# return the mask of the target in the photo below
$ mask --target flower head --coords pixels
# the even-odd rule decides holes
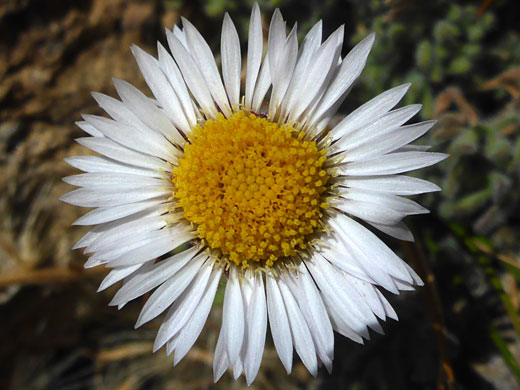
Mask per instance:
[[[88,115],[77,125],[91,136],[77,141],[102,156],[71,157],[67,163],[87,173],[64,178],[67,183],[82,187],[63,196],[61,200],[79,206],[95,208],[74,223],[78,225],[97,225],[75,245],[91,255],[85,267],[103,264],[112,269],[100,286],[100,291],[122,280],[123,284],[110,304],[120,307],[154,289],[138,318],[137,327],[167,311],[156,338],[154,351],[165,345],[168,354],[174,352],[174,364],[184,357],[198,337],[209,314],[220,278],[226,278],[222,325],[215,352],[214,371],[216,380],[230,367],[237,378],[243,371],[249,384],[255,379],[261,362],[268,322],[277,352],[287,371],[291,371],[294,348],[313,376],[321,363],[331,370],[333,355],[333,330],[359,343],[369,336],[368,328],[381,332],[380,320],[398,317],[378,287],[397,293],[422,283],[416,273],[367,228],[367,224],[397,239],[414,240],[401,219],[428,211],[404,196],[440,190],[436,185],[401,173],[437,163],[447,156],[408,144],[432,128],[434,121],[405,125],[421,108],[417,104],[393,110],[410,85],[397,86],[356,109],[335,126],[328,125],[361,72],[375,37],[372,33],[342,59],[343,26],[322,42],[322,22],[315,24],[299,47],[295,27],[287,36],[284,18],[277,9],[272,17],[265,57],[259,7],[254,5],[251,17],[245,83],[241,89],[242,58],[238,34],[228,14],[223,20],[220,71],[207,43],[192,24],[183,18],[183,29],[166,30],[170,53],[158,43],[158,60],[134,46],[132,51],[154,98],[150,98],[125,81],[113,80],[121,101],[95,92],[93,96],[112,119]]]

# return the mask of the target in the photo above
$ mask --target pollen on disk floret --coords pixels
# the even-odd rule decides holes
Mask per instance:
[[[266,119],[244,111],[239,111],[227,119],[222,115],[194,128],[179,163],[172,171],[172,181],[175,187],[175,196],[184,213],[184,217],[194,225],[200,238],[211,248],[220,252],[228,261],[246,268],[253,264],[270,267],[279,259],[293,256],[307,247],[309,236],[321,229],[322,209],[328,207],[324,195],[328,189],[329,175],[323,167],[326,161],[325,150],[320,150],[314,141],[304,140],[304,134],[287,125],[280,126]]]

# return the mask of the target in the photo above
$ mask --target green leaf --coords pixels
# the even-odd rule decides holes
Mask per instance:
[[[512,372],[519,381],[520,379],[520,366],[518,362],[510,351],[508,346],[505,341],[497,330],[494,326],[490,325],[488,329],[490,338],[497,348],[506,363]]]

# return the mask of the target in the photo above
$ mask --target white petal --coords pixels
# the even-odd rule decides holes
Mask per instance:
[[[415,289],[413,285],[410,283],[404,282],[398,279],[395,279],[394,277],[394,281],[397,288],[402,291],[412,291]]]
[[[350,51],[343,61],[340,70],[332,82],[329,88],[325,93],[315,111],[313,112],[310,127],[312,127],[322,119],[327,112],[337,101],[341,99],[344,95],[352,86],[361,73],[364,67],[375,37],[374,32],[364,39]]]
[[[334,340],[334,336],[328,315],[327,314],[326,309],[318,290],[317,287],[312,279],[303,263],[300,267],[300,273],[302,281],[302,286],[307,305],[312,319],[311,323],[316,324],[310,327],[315,329],[317,337],[324,348],[324,352],[332,359],[333,355]]]
[[[151,185],[162,185],[164,180],[126,173],[114,173],[98,172],[96,173],[88,173],[75,175],[62,178],[63,181],[71,185],[87,188],[95,189],[99,188],[99,189],[119,187],[141,187]]]
[[[64,202],[74,205],[84,207],[101,207],[116,206],[124,204],[128,204],[159,197],[171,194],[171,190],[162,186],[147,186],[142,188],[130,189],[125,192],[121,192],[120,190],[104,190],[106,191],[84,189],[84,188],[74,190],[60,197],[59,199]]]
[[[130,48],[151,91],[165,111],[169,118],[175,126],[185,132],[189,131],[191,127],[183,111],[179,100],[164,73],[163,73],[157,60],[147,53],[135,45]],[[184,140],[176,129],[172,129],[170,124],[168,134],[172,139],[180,145],[184,145]]]
[[[237,360],[232,367],[234,380],[237,380],[244,371],[244,363],[247,351],[249,347],[248,342],[249,327],[248,320],[248,311],[250,304],[253,292],[254,282],[253,280],[254,276],[252,272],[246,271],[242,275],[240,286],[241,290],[244,314],[245,318],[244,325],[244,330],[242,346]]]
[[[162,172],[140,168],[126,164],[119,163],[115,161],[103,157],[93,156],[76,156],[63,159],[70,165],[85,172],[106,172],[130,174],[156,178],[162,178],[163,176]]]
[[[276,9],[273,14],[271,19],[268,37],[268,53],[271,53],[269,60],[271,74],[273,75],[273,80],[276,76],[273,72],[277,69],[277,65],[281,62],[282,57],[284,57],[284,49],[286,38],[286,28],[285,23],[279,9]]]
[[[336,112],[343,103],[350,90],[345,92],[343,96],[342,96],[329,108],[318,122],[313,128],[307,125],[309,134],[312,135],[312,139],[316,139],[316,135],[322,135],[323,131],[328,125],[331,120],[336,116]],[[304,113],[306,120],[313,120],[313,114],[305,115]],[[319,102],[323,96],[320,92],[320,97]],[[311,105],[314,106],[314,103]]]
[[[407,83],[391,89],[382,93],[358,108],[346,117],[330,131],[330,134],[334,140],[341,138],[364,126],[365,126],[384,115],[389,111],[401,100],[408,90],[411,84]]]
[[[405,262],[405,266],[410,274],[413,280],[413,283],[418,286],[423,286],[424,284],[424,283],[419,275],[406,263]]]
[[[376,288],[371,284],[358,279],[343,272],[343,276],[350,284],[358,294],[364,304],[368,305],[377,317],[384,320],[386,316],[384,308],[376,292]]]
[[[273,86],[269,106],[269,117],[273,118],[277,115],[280,105],[290,83],[297,59],[298,45],[296,26],[294,27],[287,38],[282,40],[283,45],[280,53],[273,51],[279,50],[276,41],[281,37],[285,37],[285,32],[284,30],[282,35],[277,34],[277,31],[280,26],[273,15],[274,25],[274,32],[269,34],[269,40],[268,44],[270,56],[269,55],[270,71]],[[285,29],[285,23],[283,23],[283,30]]]
[[[166,30],[168,43],[174,58],[179,67],[185,81],[188,87],[200,106],[205,115],[212,118],[215,118],[218,112],[207,84],[204,77],[185,46],[179,40],[171,31]]]
[[[206,264],[198,273],[192,282],[170,308],[161,326],[156,338],[154,345],[154,351],[161,347],[168,340],[175,336],[186,324],[199,302],[207,287],[210,276],[212,273],[212,267]],[[175,349],[183,341],[179,339],[175,344]],[[175,356],[174,365],[176,365],[180,359]],[[185,351],[187,353],[189,349]]]
[[[332,264],[344,271],[360,279],[370,283],[374,283],[374,281],[366,274],[364,270],[357,265],[357,263],[347,249],[344,248],[343,244],[339,241],[335,241],[331,248],[322,251],[322,255]]]
[[[432,147],[428,145],[406,145],[396,150],[395,152],[414,151],[427,151]]]
[[[334,59],[331,67],[327,72],[324,83],[311,103],[302,116],[305,125],[310,136],[314,137],[322,131],[327,125],[346,95],[346,93],[332,105],[332,107],[328,109],[325,115],[318,122],[314,127],[309,127],[310,122],[313,118],[312,115],[320,104],[326,92],[341,68],[342,61],[341,57],[343,42],[343,33],[337,36],[336,48],[333,55]]]
[[[351,299],[344,295],[339,294],[344,289],[344,285],[328,261],[316,254],[312,261],[305,262],[323,296],[336,310],[343,319],[348,325],[352,329],[358,334],[362,335],[363,337],[368,338],[368,332],[366,328],[367,324],[367,319],[362,309],[356,306]]]
[[[179,153],[166,139],[159,134],[151,132],[144,133],[137,129],[123,124],[107,118],[90,115],[83,115],[84,119],[90,123],[103,133],[107,137],[122,145],[132,149],[136,151],[161,158],[167,161],[175,161],[176,157]]]
[[[180,335],[178,335],[177,335],[173,337],[166,343],[166,352],[167,356],[170,356],[172,354],[176,347],[176,343],[179,341],[180,341],[178,337],[175,337]],[[155,353],[155,350],[154,351]]]
[[[303,81],[300,92],[296,94],[297,98],[295,106],[288,109],[290,113],[289,122],[297,119],[309,106],[324,87],[324,83],[329,71],[334,64],[335,59],[334,54],[337,42],[343,34],[343,26],[333,33],[314,55],[311,62],[306,70],[304,74]]]
[[[105,250],[97,251],[88,261],[100,260],[102,264],[109,263],[108,267],[124,266],[131,265],[119,260],[117,264],[112,264],[111,262],[123,256],[123,255],[132,253],[136,249],[158,240],[158,236],[167,235],[161,231],[149,231],[134,235],[134,237],[121,240],[118,245]],[[140,263],[136,261],[134,264]]]
[[[311,374],[311,375],[316,376],[317,372],[317,365],[316,352],[313,340],[305,319],[292,294],[287,286],[281,278],[278,283],[278,285],[283,299],[290,325],[294,346],[303,363]]]
[[[194,109],[192,100],[181,73],[177,65],[171,56],[163,46],[158,41],[157,45],[158,49],[158,60],[161,68],[168,79],[178,98],[190,127],[192,128],[196,126],[197,122],[197,117]]]
[[[227,117],[230,115],[231,111],[226,93],[212,52],[209,46],[197,29],[186,19],[181,17],[185,34],[187,39],[188,46],[193,59],[198,66],[206,82],[210,92],[217,104]]]
[[[409,199],[392,194],[386,193],[380,193],[359,189],[349,189],[346,193],[342,194],[342,198],[351,199],[357,201],[369,202],[380,207],[388,208],[406,215],[421,214],[429,213],[428,209]]]
[[[102,265],[104,265],[108,262],[102,259],[94,259],[90,258],[85,262],[84,267],[86,269],[96,267]]]
[[[385,139],[380,137],[388,134],[397,129],[420,111],[422,105],[416,104],[403,107],[392,111],[371,122],[369,125],[362,127],[355,131],[342,137],[339,141],[331,146],[332,151],[350,152],[345,161],[353,161],[361,159],[356,153],[357,149],[361,148],[361,155],[364,150],[362,147],[368,144],[372,145],[377,140],[384,143]],[[349,156],[352,150],[354,157]]]
[[[83,138],[75,139],[78,143],[88,148],[109,158],[113,159],[122,163],[157,171],[161,171],[166,168],[166,164],[161,160],[155,157],[138,152],[128,148],[108,138],[92,137]]]
[[[349,177],[345,179],[345,185],[351,188],[361,189],[380,192],[391,193],[398,195],[412,195],[430,192],[440,191],[440,188],[435,184],[422,179],[401,175],[396,175],[392,176],[380,176],[358,177]]]
[[[172,256],[155,264],[144,272],[139,272],[128,281],[116,294],[112,300],[112,305],[118,305],[132,300],[146,293],[159,285],[174,275],[196,255],[198,248],[194,247]]]
[[[144,264],[139,264],[117,268],[112,269],[107,275],[102,282],[99,287],[97,291],[98,292],[102,291],[123,279],[130,275],[144,266]]]
[[[227,12],[224,17],[222,30],[221,45],[222,69],[223,77],[226,89],[232,108],[236,108],[239,104],[240,92],[241,62],[240,43],[237,31]]]
[[[262,106],[265,96],[271,85],[270,65],[269,57],[269,53],[267,53],[262,64],[262,65],[254,91],[252,105],[252,112],[259,112]]]
[[[252,296],[253,292],[253,273],[248,271],[247,271],[242,274],[241,283],[242,300],[243,300],[245,319],[244,333],[244,337],[241,350],[237,360],[233,366],[231,366],[234,379],[237,380],[244,371],[244,364],[248,347],[248,338],[249,330],[247,320],[247,316],[248,310]]]
[[[372,329],[378,333],[383,334],[383,330],[376,317],[373,310],[373,306],[376,307],[379,301],[376,302],[370,301],[369,291],[362,290],[362,284],[355,286],[354,283],[357,279],[342,272],[339,272],[335,269],[338,280],[343,281],[344,290],[338,290],[339,297],[343,300],[351,300],[354,305],[362,312],[366,320],[366,324]]]
[[[163,211],[161,207],[157,207],[152,209],[141,212],[133,218],[123,222],[109,229],[100,237],[86,248],[85,253],[100,251],[101,250],[112,249],[121,245],[121,240],[127,240],[144,232],[154,231],[162,228],[168,224],[161,216]]]
[[[213,365],[214,377],[214,382],[217,382],[229,366],[225,345],[223,333],[223,329],[221,328],[218,338],[215,350],[214,357]]]
[[[84,215],[73,222],[73,225],[93,225],[113,221],[151,208],[155,206],[158,206],[166,201],[166,196],[162,199],[155,199],[129,204],[111,207],[104,207],[93,210]]]
[[[307,74],[307,69],[311,60],[320,46],[322,38],[322,21],[320,20],[315,24],[307,34],[300,48],[297,61],[292,78],[282,102],[282,108],[283,118],[287,117],[287,113],[290,113],[293,118],[298,116],[293,114],[293,108],[296,100],[300,98],[300,94],[304,94],[307,92],[303,87]],[[293,120],[288,119],[291,123]],[[324,72],[326,76],[328,72]]]
[[[189,49],[188,44],[186,39],[186,35],[184,31],[177,25],[175,25],[173,29],[173,33],[174,35],[188,51],[189,53]]]
[[[410,242],[414,242],[414,238],[412,233],[406,225],[402,221],[394,225],[387,225],[374,223],[370,223],[370,224],[384,233],[400,240],[408,241]]]
[[[85,132],[93,137],[104,137],[103,133],[102,133],[93,126],[87,122],[85,121],[79,121],[74,123]]]
[[[386,246],[377,236],[361,225],[350,218],[343,215],[339,214],[330,222],[339,228],[340,236],[346,243],[347,239],[351,244],[355,241],[357,247],[362,251],[366,258],[369,258],[371,263],[377,260],[377,265],[370,267],[368,263],[366,269],[371,268],[381,268],[390,275],[401,280],[411,283],[412,279],[406,268],[405,263]]]
[[[386,175],[405,172],[433,165],[447,158],[449,156],[443,153],[423,152],[403,152],[401,153],[393,153],[367,160],[349,163],[343,166],[339,167],[339,171],[343,174],[354,176],[363,176]]]
[[[142,122],[127,105],[120,101],[116,99],[98,92],[91,92],[91,94],[101,108],[103,108],[113,119],[117,121],[131,126],[135,126],[137,125],[141,126],[144,124]]]
[[[156,317],[169,307],[181,294],[191,282],[194,278],[205,260],[207,259],[207,255],[201,254],[193,259],[180,270],[158,288],[154,292],[147,301],[143,307],[135,326],[136,328],[151,320]]]
[[[385,310],[385,312],[386,316],[397,321],[398,321],[398,317],[395,311],[388,301],[381,292],[376,287],[376,292]]]
[[[74,245],[73,249],[83,248],[88,246],[108,231],[120,225],[143,217],[139,214],[122,218],[122,219],[102,224],[95,227],[86,234]]]
[[[342,247],[341,254],[348,254],[348,258],[356,262],[357,267],[361,269],[371,280],[391,292],[395,294],[399,293],[398,289],[393,279],[387,269],[388,265],[384,262],[380,262],[379,259],[375,259],[366,253],[365,253],[363,245],[355,240],[350,238],[346,232],[342,231],[342,226],[336,222],[338,221],[331,220],[330,223],[335,230],[338,236],[341,240]],[[363,277],[357,274],[355,275],[361,279],[363,279]],[[338,265],[341,269],[345,268]],[[345,272],[349,272],[346,268]],[[336,261],[337,257],[333,260]]]
[[[358,333],[353,330],[346,322],[343,317],[339,314],[335,307],[334,303],[326,296],[322,295],[325,305],[329,314],[332,325],[334,330],[340,334],[360,344],[364,344],[364,340],[362,336]]]
[[[180,333],[175,348],[174,362],[179,362],[189,351],[199,336],[210,312],[221,276],[221,269],[217,269],[212,272],[211,278],[205,290],[203,295],[190,318]]]
[[[159,257],[166,254],[181,245],[196,237],[192,233],[186,232],[184,228],[178,228],[175,226],[170,228],[155,232],[155,237],[145,244],[136,248],[129,253],[126,253],[108,263],[110,267],[123,266],[142,263]]]
[[[358,147],[347,152],[347,158],[343,161],[350,161],[363,160],[394,151],[422,136],[433,127],[436,121],[429,121],[401,127],[387,133],[383,133],[372,139],[368,140]]]
[[[224,299],[222,324],[225,346],[230,365],[233,366],[238,358],[242,345],[244,334],[244,328],[245,316],[237,268],[233,265],[230,270],[229,277],[226,287]]]
[[[247,340],[247,350],[244,362],[244,368],[246,379],[248,386],[253,382],[257,375],[261,363],[264,350],[267,324],[267,312],[266,299],[262,275],[257,275],[254,279],[254,285],[253,292],[247,313],[247,327],[248,331]]]
[[[263,54],[263,40],[261,16],[258,4],[255,2],[252,11],[250,21],[248,41],[247,67],[246,74],[245,97],[245,108],[252,108],[253,94],[257,81]]]
[[[184,141],[170,121],[162,111],[146,96],[139,90],[128,82],[114,78],[113,81],[117,92],[125,104],[127,104],[147,127],[139,127],[139,123],[133,125],[140,130],[154,130],[145,132],[150,135],[155,138],[161,133],[168,140],[182,144]]]
[[[358,147],[349,151],[344,161],[348,161],[363,160],[395,151],[425,134],[428,131],[435,125],[436,121],[427,121],[400,127],[392,131],[380,133],[378,136],[368,140]]]
[[[292,369],[293,349],[293,345],[290,326],[285,307],[284,302],[277,283],[274,277],[269,272],[266,276],[267,292],[267,299],[268,315],[271,332],[276,349],[281,361],[289,375]]]
[[[332,369],[332,365],[334,342],[334,336],[331,322],[321,296],[305,265],[302,262],[298,269],[298,274],[294,277],[288,273],[288,284],[304,316],[307,323],[316,347],[316,352],[329,371]]]
[[[240,354],[232,368],[233,373],[233,377],[235,381],[239,378],[243,371],[243,364]]]
[[[347,199],[342,199],[334,205],[338,209],[348,214],[364,220],[371,223],[390,224],[395,224],[402,220],[405,215],[389,208],[383,207],[377,204],[363,201]]]

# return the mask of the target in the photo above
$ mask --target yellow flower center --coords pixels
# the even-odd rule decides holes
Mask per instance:
[[[178,165],[172,169],[172,180],[178,205],[183,208],[184,217],[196,227],[198,235],[211,248],[220,252],[223,259],[246,268],[254,264],[260,267],[271,267],[277,260],[293,256],[307,247],[311,235],[321,229],[322,208],[328,207],[323,195],[328,188],[329,174],[323,167],[326,160],[325,149],[320,150],[314,141],[304,140],[304,134],[287,125],[280,126],[255,114],[240,111],[228,118],[221,115],[194,128]]]

